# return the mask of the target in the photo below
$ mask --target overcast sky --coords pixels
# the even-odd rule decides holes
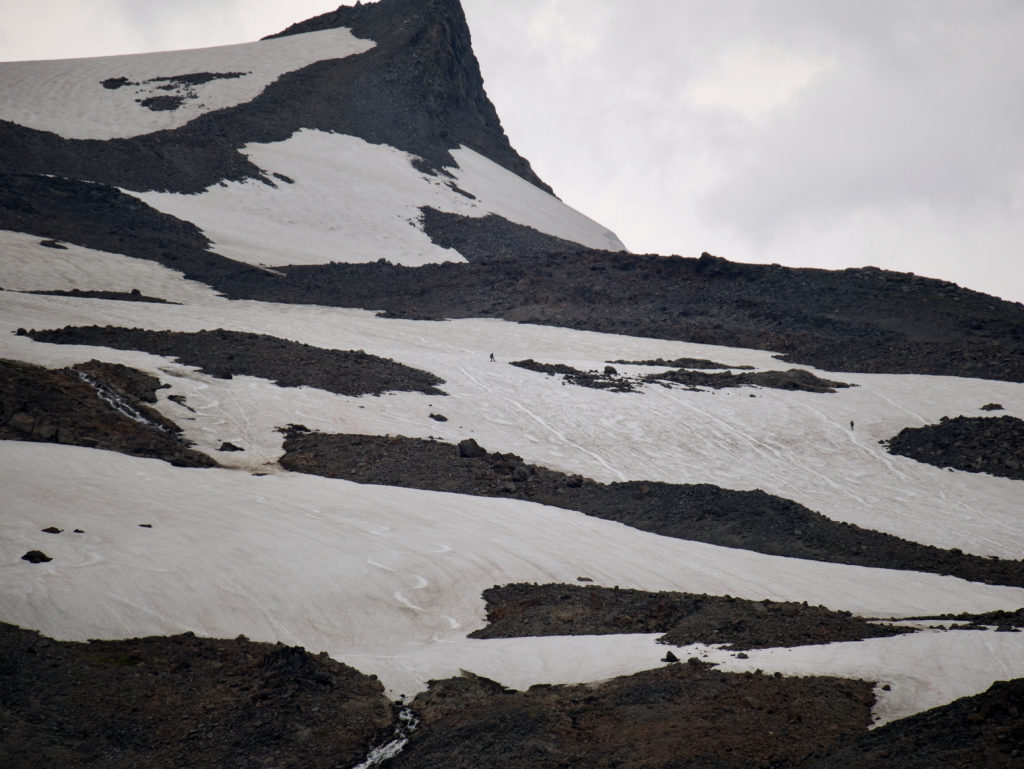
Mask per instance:
[[[833,268],[872,265],[937,277],[1014,300],[1024,299],[1024,1],[1008,0],[463,0],[488,92],[514,145],[565,201],[609,227],[634,251],[694,256],[706,251],[739,261]],[[253,40],[337,5],[337,0],[0,0],[0,59],[59,58],[205,46]]]

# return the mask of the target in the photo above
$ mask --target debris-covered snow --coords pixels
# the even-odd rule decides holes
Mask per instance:
[[[368,51],[375,43],[354,37],[348,29],[338,28],[242,44],[200,49],[91,58],[0,63],[0,119],[76,139],[105,139],[130,137],[179,127],[203,114],[251,101],[281,75],[321,60],[343,58]]]

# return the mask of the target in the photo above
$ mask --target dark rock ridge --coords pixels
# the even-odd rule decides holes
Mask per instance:
[[[218,329],[191,333],[110,327],[88,326],[45,331],[29,330],[28,335],[37,341],[61,344],[94,345],[126,350],[140,350],[154,354],[177,358],[182,364],[195,366],[215,377],[230,378],[234,375],[248,375],[268,379],[283,387],[310,386],[343,395],[379,394],[389,391],[414,391],[429,394],[444,395],[434,386],[444,383],[432,374],[360,351],[345,351],[320,348],[267,335]]]
[[[943,417],[939,423],[918,428],[905,428],[885,443],[889,452],[940,467],[945,467],[972,472],[979,472],[1024,481],[1024,420],[1011,416],[989,417],[969,417],[960,416],[953,418]]]
[[[871,623],[850,613],[793,602],[757,601],[721,596],[664,591],[658,592],[591,586],[518,583],[493,587],[484,591],[488,625],[470,634],[472,638],[508,638],[530,636],[588,635],[628,633],[665,633],[659,642],[680,646],[696,643],[721,644],[732,650],[809,645],[896,635],[914,631],[907,628]]]
[[[607,389],[620,392],[636,392],[641,383],[654,383],[663,385],[678,384],[694,390],[704,387],[714,389],[745,387],[763,387],[783,390],[822,393],[834,393],[837,388],[846,388],[852,386],[845,383],[823,379],[804,369],[734,373],[726,371],[717,372],[697,371],[682,367],[634,378],[619,375],[614,366],[606,366],[602,372],[579,370],[565,364],[545,364],[529,359],[520,361],[513,361],[509,364],[540,373],[561,374],[564,381],[570,384],[598,389]]]
[[[452,263],[407,267],[377,263],[278,267],[279,276],[256,270],[238,271],[208,282],[228,297],[378,310],[389,316],[422,319],[486,317],[626,335],[779,351],[785,360],[831,371],[949,375],[1024,382],[1024,306],[961,288],[948,282],[868,268],[837,271],[734,263],[705,255],[698,259],[577,250],[535,258],[508,258],[468,264]]]
[[[376,41],[376,46],[363,54],[321,61],[281,76],[252,101],[199,116],[182,127],[129,138],[100,141],[65,139],[55,134],[0,120],[0,170],[91,181],[137,191],[157,190],[196,193],[222,180],[261,179],[273,183],[239,151],[248,143],[279,142],[303,128],[354,135],[372,143],[387,144],[424,159],[423,170],[435,171],[453,163],[449,150],[465,144],[543,189],[549,189],[510,145],[494,109],[487,98],[462,9],[457,0],[382,0],[376,3],[345,7],[293,26],[279,34],[288,35],[342,26],[351,28],[356,36]],[[169,85],[181,85],[182,75],[167,75]],[[101,91],[122,80],[116,78],[95,86]]]
[[[411,702],[421,724],[401,753],[388,764],[389,769],[479,769],[486,766],[513,769],[557,769],[563,767],[661,769],[747,769],[758,766],[791,767],[800,759],[825,753],[836,746],[844,735],[865,734],[873,698],[869,682],[822,677],[784,678],[755,673],[727,674],[695,663],[675,664],[595,684],[566,686],[535,686],[524,692],[511,691],[494,682],[472,675],[434,682]]]
[[[314,656],[301,648],[250,642],[242,637],[229,641],[196,638],[192,635],[80,643],[53,641],[38,634],[0,623],[0,755],[4,769],[36,769],[40,767],[132,769],[143,767],[175,769],[179,767],[306,767],[324,769],[355,765],[391,726],[392,708],[379,681],[321,655]]]
[[[191,448],[181,436],[179,427],[145,404],[156,402],[155,391],[161,386],[158,379],[124,366],[93,361],[70,368],[56,370],[14,361],[0,360],[0,390],[2,401],[0,413],[0,439],[58,443],[106,449],[135,456],[159,458],[178,466],[195,467],[210,467],[216,464],[211,458]]]
[[[681,358],[670,360],[660,358],[637,361],[621,360],[610,361],[615,364],[632,365],[656,366],[669,368],[692,369],[723,369],[752,370],[754,366],[738,366],[718,363],[707,359]]]
[[[1024,562],[988,558],[911,542],[895,536],[832,520],[797,503],[759,491],[735,491],[707,484],[700,485],[637,481],[605,484],[526,463],[516,454],[489,452],[470,438],[456,446],[439,441],[401,437],[317,433],[295,426],[285,429],[284,453],[279,462],[285,469],[366,483],[528,500],[615,521],[655,534],[775,555],[880,568],[911,570],[956,576],[971,581],[1024,587]]]

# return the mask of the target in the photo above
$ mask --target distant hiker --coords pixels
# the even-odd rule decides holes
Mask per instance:
[[[490,362],[495,362],[495,357],[493,352],[491,353],[490,354]]]
[[[850,427],[851,431],[854,430],[854,422],[852,419],[850,422]]]

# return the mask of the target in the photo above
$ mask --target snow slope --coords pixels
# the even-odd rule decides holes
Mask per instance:
[[[426,174],[413,167],[414,156],[385,145],[374,145],[356,137],[303,129],[281,143],[247,145],[244,153],[276,183],[273,187],[261,181],[222,182],[197,195],[152,192],[135,194],[154,208],[200,225],[217,253],[239,261],[268,266],[338,262],[372,262],[381,258],[408,266],[447,261],[464,261],[459,253],[433,244],[419,224],[421,205],[474,218],[493,213],[542,232],[595,248],[624,251],[624,246],[610,231],[480,154],[464,147],[452,153],[459,165],[447,169],[454,179]]]
[[[200,49],[91,58],[0,63],[0,119],[76,139],[104,139],[132,137],[161,130],[177,128],[203,114],[251,101],[279,76],[321,60],[343,58],[365,52],[374,46],[374,42],[355,38],[348,29],[340,28],[249,43]],[[184,96],[178,109],[153,110],[142,104],[145,99],[164,96]],[[199,73],[241,73],[240,77],[221,77],[202,83],[176,81],[172,78]],[[103,86],[103,82],[125,77],[127,84],[113,88]]]

